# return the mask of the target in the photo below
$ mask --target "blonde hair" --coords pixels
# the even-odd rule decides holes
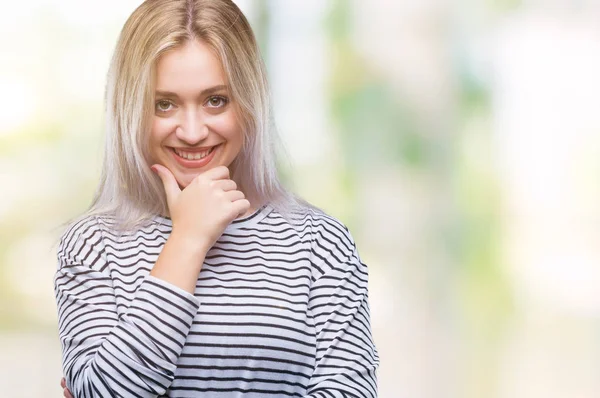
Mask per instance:
[[[244,146],[230,167],[232,177],[240,184],[239,188],[256,207],[268,203],[287,219],[291,219],[292,212],[299,207],[312,206],[283,187],[278,175],[276,154],[283,150],[271,122],[269,91],[265,68],[252,30],[246,18],[231,0],[147,0],[134,11],[123,27],[110,66],[106,89],[106,142],[101,178],[91,206],[86,214],[109,214],[116,217],[117,226],[122,229],[139,226],[158,214],[168,215],[168,207],[162,183],[149,167],[148,136],[154,109],[154,80],[157,61],[161,55],[191,40],[201,40],[211,48],[222,64],[244,136]]]

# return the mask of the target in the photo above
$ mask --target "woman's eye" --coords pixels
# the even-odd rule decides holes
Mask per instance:
[[[172,105],[173,104],[169,101],[165,100],[161,100],[156,102],[156,110],[160,111],[161,112],[166,112],[170,110]]]
[[[219,96],[213,96],[215,97],[210,97],[207,102],[208,106],[212,108],[219,108],[225,106],[227,103],[227,99],[223,97]]]

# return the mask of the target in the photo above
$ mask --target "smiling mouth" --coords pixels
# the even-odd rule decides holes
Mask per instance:
[[[179,157],[186,160],[200,160],[206,157],[212,153],[220,144],[212,147],[208,149],[201,151],[188,151],[175,148],[172,147],[171,150]]]

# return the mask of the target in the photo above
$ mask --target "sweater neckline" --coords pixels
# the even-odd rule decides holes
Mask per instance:
[[[263,205],[256,210],[248,216],[242,217],[235,219],[225,228],[224,232],[236,230],[242,228],[246,228],[253,227],[267,216],[274,208],[268,203]],[[172,221],[170,217],[159,215],[154,215],[154,220],[162,224],[172,228]]]
[[[248,216],[235,219],[226,227],[225,231],[228,231],[242,228],[246,228],[254,226],[266,217],[273,209],[270,204],[264,204]]]

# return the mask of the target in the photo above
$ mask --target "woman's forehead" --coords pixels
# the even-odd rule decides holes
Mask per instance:
[[[156,72],[156,91],[185,92],[187,91],[194,92],[202,91],[212,87],[226,84],[225,75],[220,61],[214,54],[208,45],[198,40],[191,40],[182,45],[171,50],[162,55],[158,60]]]

